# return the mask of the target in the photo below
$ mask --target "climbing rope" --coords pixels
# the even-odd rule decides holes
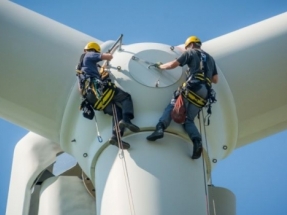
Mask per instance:
[[[206,122],[206,117],[204,115],[203,110],[201,111],[202,113],[202,117],[204,121],[203,122],[204,133],[205,141],[206,148],[208,157],[209,157],[209,150],[207,136],[206,132],[207,134],[206,129],[206,124],[205,120]],[[212,175],[210,170],[210,184],[212,184]]]
[[[112,104],[113,114],[115,125],[117,137],[118,142],[120,147],[119,148],[120,151],[119,156],[122,161],[122,163],[125,179],[129,201],[130,211],[132,215],[136,215],[135,210],[132,193],[129,177],[127,166],[124,154],[123,146],[121,138],[120,131],[118,123],[118,119],[116,111],[116,107],[115,104]]]
[[[112,106],[113,116],[115,127],[116,134],[118,145],[119,143],[119,150],[121,150],[122,155],[123,153],[123,143],[122,143],[120,131],[119,126],[117,114],[116,110],[116,106],[113,102]]]
[[[206,175],[205,160],[202,154],[203,174],[204,172],[204,184],[205,190],[206,200],[207,214],[210,215],[209,206],[209,196],[207,188],[207,180]],[[201,136],[202,134],[201,122],[200,117],[200,113],[199,111],[198,116],[200,131]],[[207,142],[205,140],[205,142],[207,146]],[[204,122],[203,125],[204,127]],[[208,155],[208,152],[207,153]],[[209,155],[208,156],[209,158]]]

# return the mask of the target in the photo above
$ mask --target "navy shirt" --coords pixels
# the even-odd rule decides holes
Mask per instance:
[[[87,51],[83,59],[81,70],[82,71],[86,73],[88,75],[95,78],[100,79],[100,76],[97,65],[98,62],[102,61],[101,57],[101,53],[91,51]]]
[[[194,49],[190,49],[186,51],[177,59],[177,60],[181,66],[187,65],[189,68],[189,73],[187,78],[188,78],[193,74],[200,72],[200,59],[201,53],[205,55],[207,68],[205,68],[206,72],[206,77],[210,79],[211,80],[214,75],[218,74],[217,71],[214,59],[207,53],[202,50],[198,49],[199,50]]]

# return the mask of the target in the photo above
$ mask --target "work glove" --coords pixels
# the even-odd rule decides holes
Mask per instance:
[[[164,64],[162,62],[158,62],[154,64],[154,67],[158,68],[159,69],[160,69],[160,65]]]
[[[152,66],[158,69],[162,69],[158,66],[162,65],[162,62],[158,62],[156,63],[149,66],[150,67]]]

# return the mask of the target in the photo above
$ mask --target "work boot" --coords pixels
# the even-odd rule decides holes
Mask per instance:
[[[202,143],[200,139],[199,138],[195,138],[191,141],[193,141],[193,153],[191,158],[193,159],[197,159],[201,157],[202,149]]]
[[[162,122],[159,122],[156,126],[156,130],[150,135],[147,137],[147,140],[152,141],[154,141],[158,139],[163,138],[164,134],[164,126]]]
[[[119,123],[119,126],[120,130],[124,130],[124,128],[128,128],[130,131],[135,132],[139,132],[140,130],[140,128],[132,123],[131,121],[126,119],[127,120],[122,119]]]
[[[112,145],[114,145],[118,147],[119,148],[121,148],[121,146],[118,142],[117,137],[113,135],[109,140],[109,143]],[[121,140],[123,149],[128,149],[130,148],[130,144],[126,142]]]

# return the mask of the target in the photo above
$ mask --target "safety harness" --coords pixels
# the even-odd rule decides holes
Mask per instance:
[[[96,65],[100,68],[99,72],[101,77],[100,79],[94,78],[91,77],[81,70],[83,64],[83,60],[85,56],[86,53],[83,53],[80,58],[79,62],[76,67],[76,70],[80,87],[81,93],[83,97],[94,109],[99,111],[104,109],[109,103],[112,99],[115,93],[116,85],[112,83],[110,79],[109,78],[109,73],[104,69],[106,68],[102,67],[98,64]]]
[[[99,111],[104,109],[107,106],[114,96],[116,88],[116,85],[109,80],[102,81],[98,79],[94,78],[92,78],[84,73],[84,72],[77,70],[77,76],[78,76],[81,93],[84,99],[85,99],[91,104],[94,109]]]
[[[211,88],[211,80],[206,76],[207,71],[206,54],[203,52],[196,50],[197,54],[200,59],[200,70],[194,74],[190,75],[186,82],[185,81],[181,87],[181,92],[184,97],[190,102],[196,106],[200,108],[207,107],[208,121],[208,125],[209,123],[209,118],[212,112],[211,111],[211,104],[216,102],[216,95],[215,91]],[[200,86],[200,84],[205,84],[208,90],[208,95],[206,99],[196,94],[196,93]]]
[[[186,81],[184,84],[183,82],[182,89],[183,89],[182,94],[187,100],[196,106],[200,108],[204,107],[206,105],[207,101],[207,100],[198,95],[194,92],[193,91],[193,90],[187,88],[186,85]]]

